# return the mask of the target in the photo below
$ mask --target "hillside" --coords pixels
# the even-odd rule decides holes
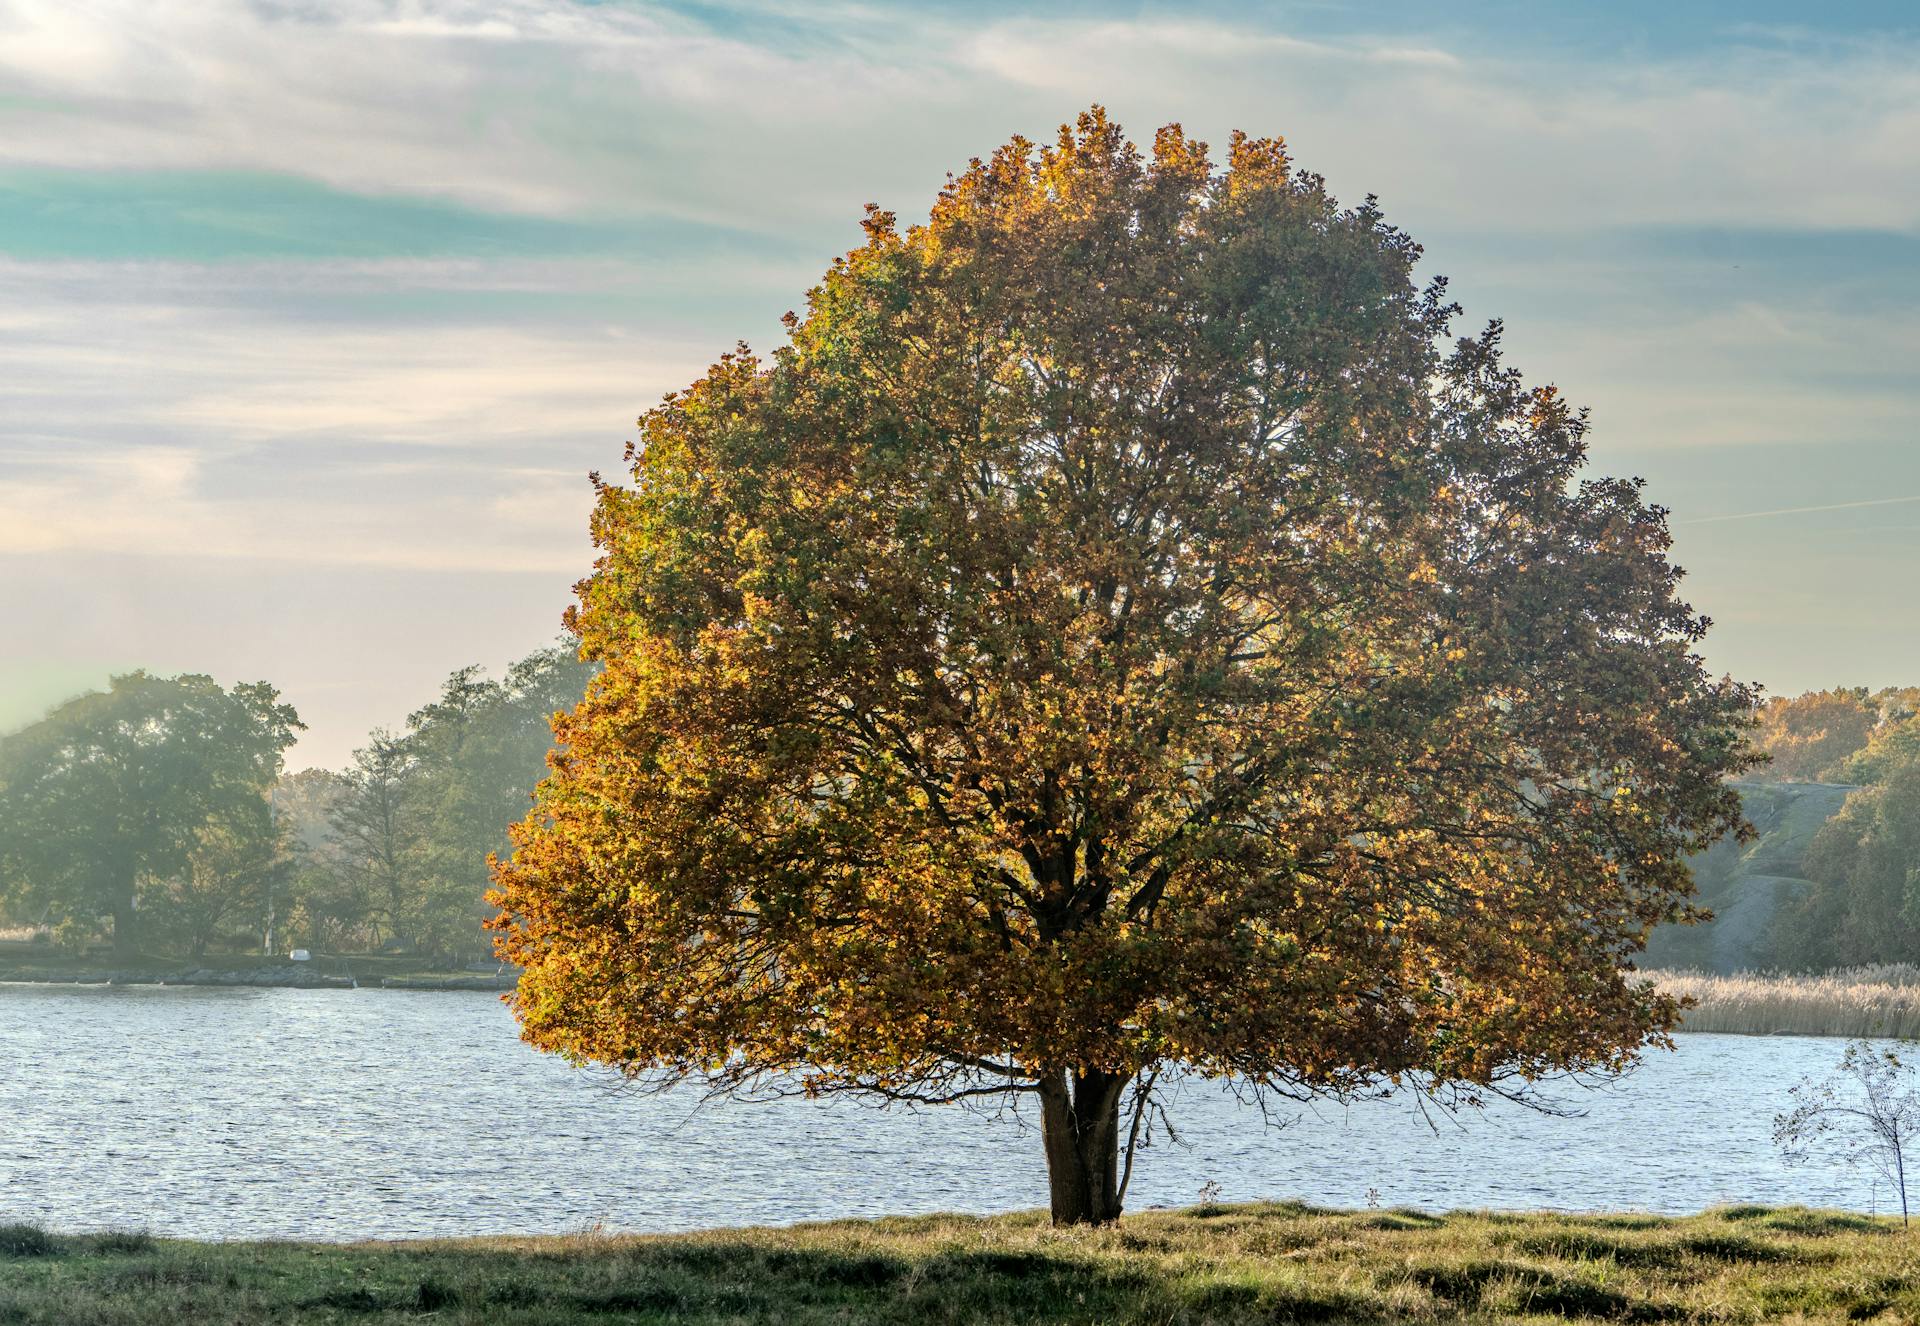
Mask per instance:
[[[1714,912],[1715,920],[1698,926],[1660,928],[1649,943],[1645,966],[1668,968],[1689,968],[1726,974],[1767,965],[1759,946],[1777,905],[1796,888],[1807,884],[1802,863],[1816,833],[1842,806],[1853,785],[1815,782],[1742,782],[1737,784],[1758,837],[1745,844],[1726,839],[1693,861],[1700,903]]]

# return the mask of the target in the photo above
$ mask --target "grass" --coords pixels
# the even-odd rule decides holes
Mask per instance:
[[[1920,1238],[1890,1221],[1807,1209],[1729,1208],[1691,1218],[1320,1211],[1292,1203],[1131,1214],[1117,1229],[1053,1231],[1037,1213],[981,1218],[942,1216],[654,1237],[596,1235],[363,1244],[195,1243],[124,1234],[59,1236],[25,1226],[0,1227],[0,1322],[52,1326],[177,1326],[181,1323],[597,1323],[1129,1323],[1133,1324],[1562,1321],[1681,1323],[1920,1321]]]
[[[1920,967],[1900,965],[1849,969],[1816,976],[1798,976],[1746,973],[1724,976],[1682,971],[1657,971],[1649,973],[1665,992],[1692,997],[1698,1005],[1685,1013],[1684,1030],[1698,1032],[1895,1037],[1920,1037]]]

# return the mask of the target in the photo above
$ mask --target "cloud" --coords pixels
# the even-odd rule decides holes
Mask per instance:
[[[1373,190],[1425,220],[1511,229],[1637,222],[1912,227],[1920,223],[1920,176],[1905,168],[1920,120],[1920,66],[1911,43],[1717,46],[1705,57],[1608,64],[1531,51],[1523,59],[1492,44],[1468,53],[1385,41],[1308,42],[1205,22],[1032,20],[997,23],[965,45],[963,56],[981,74],[1076,101],[1115,99],[1137,115],[1284,133],[1305,164],[1348,192]]]
[[[1129,75],[1181,73],[1183,65],[1273,66],[1284,61],[1321,65],[1353,75],[1372,65],[1408,65],[1450,70],[1464,67],[1460,58],[1440,48],[1387,45],[1363,41],[1340,43],[1221,26],[1211,21],[1162,19],[1125,21],[1022,19],[990,24],[962,45],[962,58],[970,65],[1010,83],[1051,88],[1080,96],[1094,81],[1116,75],[1111,81],[1126,87]]]
[[[174,264],[143,275],[121,264],[0,265],[0,416],[13,421],[0,439],[0,554],[167,551],[201,556],[432,569],[583,570],[591,557],[584,537],[591,467],[614,468],[637,413],[699,372],[713,346],[641,337],[621,326],[436,319],[389,325],[316,321],[313,293],[251,306],[259,291],[216,265],[195,288],[192,268]],[[386,292],[452,278],[445,265],[400,263],[383,274]],[[352,264],[335,270],[341,282],[381,280],[381,264]],[[496,275],[499,286],[541,280],[537,268]]]
[[[592,495],[582,472],[570,480],[530,482],[505,469],[450,488],[440,473],[422,468],[410,474],[372,466],[360,476],[382,487],[377,496],[365,488],[366,501],[303,498],[301,466],[291,463],[281,492],[227,499],[198,489],[206,464],[197,456],[168,452],[72,457],[33,474],[0,464],[0,556],[82,552],[149,556],[161,552],[258,564],[278,560],[310,566],[371,566],[418,571],[584,574],[592,559],[583,530]]]
[[[109,0],[81,9],[63,0],[8,0],[0,6],[0,83],[18,96],[0,130],[0,162],[85,169],[253,170],[290,173],[346,190],[455,198],[479,206],[558,216],[598,210],[736,219],[750,197],[768,222],[811,201],[800,187],[886,102],[920,98],[941,81],[928,66],[907,70],[832,49],[790,54],[713,33],[663,10],[542,0],[402,3],[348,0],[321,6],[270,6],[227,0],[180,6]]]
[[[1648,261],[1612,279],[1634,295],[1613,306],[1586,298],[1585,290],[1608,278],[1606,268],[1588,274],[1571,289],[1536,291],[1524,312],[1513,309],[1515,362],[1535,377],[1560,382],[1574,399],[1593,406],[1601,453],[1725,447],[1810,448],[1910,441],[1920,400],[1908,368],[1920,355],[1920,316],[1911,309],[1854,308],[1824,289],[1781,287],[1760,302],[1742,293],[1742,285],[1685,263]]]
[[[1849,44],[1753,33],[1693,55],[1609,63],[1454,36],[1307,38],[1250,21],[1072,18],[969,21],[918,8],[829,8],[720,31],[665,5],[583,4],[562,0],[343,0],[324,6],[246,4],[239,0],[163,6],[132,0],[0,0],[0,84],[16,94],[0,132],[0,162],[68,168],[278,171],[353,191],[455,198],[473,205],[557,216],[658,214],[726,222],[770,233],[847,221],[867,199],[917,207],[947,169],[1019,131],[1038,136],[1091,101],[1104,101],[1142,138],[1170,118],[1218,141],[1230,127],[1284,135],[1347,196],[1378,190],[1403,221],[1516,229],[1641,222],[1913,228],[1920,224],[1920,173],[1909,168],[1920,127],[1920,51],[1905,37]]]

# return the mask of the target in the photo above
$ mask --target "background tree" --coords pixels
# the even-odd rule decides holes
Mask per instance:
[[[1889,765],[1881,781],[1851,793],[1840,813],[1824,824],[1814,838],[1804,866],[1811,886],[1779,909],[1770,926],[1770,951],[1777,966],[1813,971],[1866,964],[1920,962],[1920,760]]]
[[[415,867],[421,832],[417,810],[409,791],[416,758],[404,739],[377,729],[366,746],[356,751],[329,814],[329,824],[337,849],[336,858],[346,889],[356,898],[355,909],[378,920],[390,938],[407,938],[413,930],[422,890]]]
[[[1757,777],[1781,781],[1816,781],[1843,776],[1842,764],[1867,745],[1879,719],[1879,706],[1865,688],[1837,688],[1789,697],[1773,697],[1761,708],[1754,742],[1771,760],[1755,772]]]
[[[1863,746],[1853,751],[1833,769],[1833,774],[1842,781],[1863,784],[1878,784],[1886,781],[1902,769],[1920,762],[1920,716],[1889,698],[1883,720]]]
[[[0,890],[48,915],[89,924],[109,917],[116,951],[128,955],[138,950],[136,908],[143,887],[183,874],[206,837],[258,814],[300,722],[267,683],[240,684],[227,691],[202,674],[167,678],[136,672],[114,678],[107,691],[86,694],[57,707],[46,718],[0,741]]]
[[[437,701],[410,715],[406,742],[413,759],[410,793],[420,827],[415,870],[423,886],[412,940],[421,950],[450,959],[484,955],[490,946],[484,924],[492,909],[484,902],[489,884],[488,857],[508,847],[507,829],[527,812],[531,791],[545,770],[546,753],[553,740],[552,717],[579,702],[592,670],[578,659],[577,647],[569,642],[538,651],[514,664],[500,681],[486,680],[477,668],[461,669],[448,678]]]
[[[1626,970],[1651,925],[1687,911],[1683,857],[1736,827],[1751,693],[1707,678],[1695,650],[1706,623],[1677,598],[1664,518],[1630,481],[1583,478],[1585,417],[1500,363],[1497,329],[1448,347],[1449,304],[1411,279],[1420,250],[1367,203],[1343,210],[1272,141],[1234,137],[1224,172],[1173,126],[1145,159],[1097,109],[1045,151],[1018,139],[947,185],[923,227],[870,210],[865,245],[834,264],[770,361],[740,350],[642,419],[632,487],[602,485],[592,528],[600,554],[571,621],[603,673],[557,730],[564,747],[497,877],[502,953],[526,966],[515,1007],[534,1044],[661,1082],[696,1077],[715,1090],[862,1090],[911,1101],[1037,1096],[1056,1222],[1107,1221],[1120,1212],[1119,1154],[1163,1064],[1291,1095],[1409,1087],[1469,1101],[1561,1069],[1617,1070],[1674,1024],[1675,1007]]]
[[[1920,810],[1920,780],[1905,773],[1920,763],[1920,689],[1893,687],[1870,693],[1861,688],[1834,688],[1771,700],[1760,711],[1757,736],[1774,761],[1740,784],[1746,814],[1757,830],[1752,840],[1726,839],[1688,861],[1703,901],[1719,913],[1717,925],[1698,928],[1664,925],[1649,938],[1648,961],[1666,967],[1819,970],[1888,963],[1920,963],[1920,835],[1912,824]]]
[[[533,787],[545,769],[554,713],[578,703],[591,672],[570,642],[538,650],[512,665],[502,680],[489,680],[478,667],[463,667],[449,676],[436,699],[410,715],[403,733],[376,732],[345,774],[308,790],[299,810],[308,843],[299,876],[298,923],[324,949],[355,941],[370,948],[388,942],[437,960],[452,961],[485,955],[490,945],[485,930],[489,855],[508,846],[507,828],[526,813]]]
[[[284,835],[288,856],[285,891],[276,890],[271,912],[276,946],[336,953],[369,947],[370,924],[369,903],[349,865],[345,847],[335,835],[331,821],[349,791],[346,777],[333,771],[311,768],[282,777],[273,794],[274,810]]]
[[[147,909],[152,930],[182,946],[196,959],[205,955],[211,943],[237,929],[246,948],[263,941],[273,889],[287,880],[292,859],[281,827],[277,822],[264,795],[252,803],[236,807],[204,824],[187,852],[184,867],[170,877],[154,880]]]

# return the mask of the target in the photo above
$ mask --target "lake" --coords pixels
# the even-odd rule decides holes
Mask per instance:
[[[946,1108],[909,1113],[840,1100],[697,1106],[692,1095],[638,1096],[520,1044],[510,1012],[488,995],[419,992],[0,985],[0,1223],[27,1219],[64,1232],[126,1227],[185,1237],[335,1239],[609,1230],[652,1231],[934,1211],[990,1212],[1046,1205],[1039,1137],[1028,1122]],[[1770,1141],[1771,1120],[1792,1082],[1837,1060],[1838,1040],[1692,1035],[1608,1089],[1562,1093],[1585,1117],[1551,1118],[1504,1104],[1435,1130],[1404,1102],[1285,1110],[1293,1125],[1277,1130],[1214,1086],[1189,1083],[1173,1101],[1181,1141],[1142,1153],[1128,1207],[1189,1204],[1210,1180],[1228,1201],[1293,1198],[1352,1207],[1378,1201],[1425,1208],[1626,1209],[1682,1213],[1725,1202],[1803,1203],[1865,1210],[1877,1199],[1865,1174],[1784,1167]]]

